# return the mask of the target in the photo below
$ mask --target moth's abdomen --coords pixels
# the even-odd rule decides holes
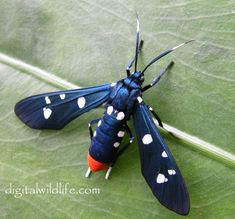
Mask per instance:
[[[104,116],[98,123],[98,125],[93,137],[91,143],[88,156],[88,163],[90,168],[92,172],[98,171],[107,168],[112,162],[114,160],[123,137],[125,133],[125,113],[115,110],[112,105],[108,105]]]

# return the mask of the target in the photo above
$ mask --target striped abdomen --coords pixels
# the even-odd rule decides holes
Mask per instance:
[[[125,117],[125,113],[115,110],[112,105],[107,106],[106,111],[103,117],[99,122],[91,142],[91,145],[89,150],[88,161],[89,166],[92,172],[101,170],[107,168],[112,162],[115,158],[120,144],[125,133],[125,126],[126,122]]]

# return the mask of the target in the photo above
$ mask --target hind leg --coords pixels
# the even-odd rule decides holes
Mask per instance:
[[[89,131],[91,140],[92,138],[95,133],[93,133],[92,126],[93,125],[98,123],[99,126],[99,122],[101,119],[100,117],[99,119],[91,120],[88,124]]]
[[[123,155],[124,150],[125,152],[126,150],[133,142],[134,138],[132,133],[128,125],[126,123],[126,127],[125,128],[129,136],[129,142],[120,149],[119,150],[117,153],[116,157],[115,158],[112,162],[107,171],[105,175],[105,179],[107,180],[108,179],[111,172],[112,168],[116,162],[118,158],[122,153]]]
[[[91,120],[88,124],[88,125],[90,136],[91,141],[93,137],[96,133],[94,131],[93,133],[92,126],[93,125],[98,123],[99,126],[99,120],[100,122],[101,118],[93,120]],[[89,166],[88,169],[85,175],[86,178],[89,177],[90,173],[91,175],[91,170]]]

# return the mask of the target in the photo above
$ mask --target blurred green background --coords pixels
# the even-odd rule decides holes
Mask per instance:
[[[0,52],[29,64],[50,72],[70,82],[83,87],[116,81],[125,76],[125,67],[134,53],[136,24],[134,11],[138,12],[140,20],[141,38],[145,40],[143,52],[139,60],[140,71],[149,60],[164,50],[194,38],[195,42],[180,49],[157,63],[146,72],[146,83],[150,80],[173,59],[177,65],[161,80],[160,84],[144,95],[144,100],[155,109],[164,122],[199,138],[235,155],[234,115],[235,109],[235,76],[234,72],[235,62],[235,0],[226,1],[218,0],[194,0],[190,1],[182,0],[119,1],[51,0],[1,0],[0,5]],[[140,172],[138,148],[136,142],[118,161],[108,182],[104,180],[104,172],[93,174],[90,179],[83,178],[87,168],[86,157],[90,142],[87,124],[89,120],[100,117],[103,111],[102,107],[87,114],[74,121],[61,131],[42,131],[29,129],[18,120],[13,112],[14,104],[26,96],[61,89],[55,84],[46,82],[47,78],[41,80],[17,67],[12,67],[11,63],[4,63],[0,58],[0,97],[1,101],[0,116],[0,218],[170,218],[182,218],[161,206],[151,193]],[[187,145],[179,143],[176,139],[165,138],[179,166],[187,184],[191,199],[191,210],[188,218],[234,218],[235,210],[235,177],[234,166],[228,167],[224,161],[216,161],[208,155],[202,154],[199,149],[191,150]],[[24,195],[19,198],[3,193],[11,182],[17,187],[54,184],[58,182],[67,183],[74,188],[100,188],[100,195]]]

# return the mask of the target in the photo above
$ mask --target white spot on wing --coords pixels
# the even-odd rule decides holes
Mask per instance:
[[[169,156],[167,154],[164,150],[161,155],[161,156],[165,158]]]
[[[65,96],[65,94],[60,94],[60,99],[63,99],[61,100],[65,99],[66,94]]]
[[[125,134],[125,132],[123,131],[119,131],[117,134],[118,137],[123,137]]]
[[[123,120],[125,116],[126,115],[122,112],[119,112],[117,115],[116,119],[119,120]]]
[[[43,108],[43,110],[44,118],[47,119],[51,116],[52,112],[52,110],[48,108]]]
[[[96,134],[96,130],[93,135],[95,138]]]
[[[163,175],[165,174],[159,173],[156,179],[156,182],[160,184],[168,181],[168,179]]]
[[[45,98],[46,104],[50,104],[51,102],[50,98],[47,96]]]
[[[98,126],[99,127],[101,125],[102,121],[100,120],[99,119]]]
[[[113,110],[113,106],[108,106],[107,110],[107,114],[110,115],[112,114]]]
[[[79,97],[77,101],[78,106],[80,109],[84,107],[86,103],[86,99],[83,97]]]
[[[110,86],[113,87],[117,84],[114,82],[113,84],[112,82]]]
[[[177,172],[173,169],[169,169],[168,172],[169,175],[175,175],[176,173]]]
[[[151,135],[149,134],[145,134],[143,138],[142,139],[143,144],[147,145],[148,144],[152,143],[153,140]]]
[[[117,148],[120,144],[119,142],[116,142],[112,145]]]

